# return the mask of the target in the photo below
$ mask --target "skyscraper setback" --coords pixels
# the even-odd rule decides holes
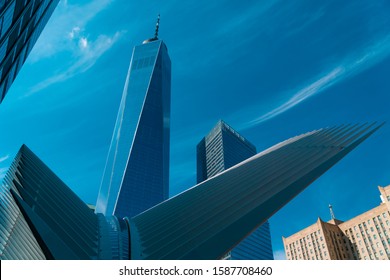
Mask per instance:
[[[60,0],[37,0],[33,1],[17,0],[0,1],[0,103],[2,102],[6,94],[24,63],[45,26],[58,3]]]
[[[108,215],[114,214],[120,217],[132,217],[168,198],[169,170],[170,117],[171,63],[166,45],[158,37],[158,23],[157,21],[155,37],[144,41],[143,44],[134,48],[112,139],[101,185],[96,205],[96,212]]]
[[[220,120],[207,136],[203,138],[197,146],[197,184],[243,161],[256,154],[256,147],[222,120]],[[257,229],[232,250],[225,258],[238,260],[253,259],[273,259],[272,247],[269,223],[267,220],[262,226]]]

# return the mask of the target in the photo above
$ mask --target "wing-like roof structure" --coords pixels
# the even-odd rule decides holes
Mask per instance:
[[[317,130],[289,139],[274,146],[201,183],[178,195],[130,219],[131,251],[131,259],[218,259],[265,221],[346,155],[383,125],[382,124],[344,125]]]

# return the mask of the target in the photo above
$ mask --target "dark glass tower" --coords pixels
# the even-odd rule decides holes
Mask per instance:
[[[216,175],[225,170],[256,154],[256,147],[238,133],[223,121],[219,121],[206,137],[203,138],[197,147],[197,184],[205,180]],[[237,260],[260,259],[273,259],[269,222],[267,220],[265,223],[235,247],[226,258]]]
[[[0,103],[2,102],[7,92],[37,40],[58,3],[60,0],[34,0],[30,1],[22,0],[11,0],[6,1],[2,0],[0,3]]]
[[[114,214],[119,217],[132,217],[157,204],[168,198],[169,166],[170,120],[171,63],[166,45],[156,37],[158,29],[156,29],[156,36],[143,42],[143,44],[135,47],[133,53],[117,118],[100,189],[96,205],[96,213],[102,213],[106,215]]]

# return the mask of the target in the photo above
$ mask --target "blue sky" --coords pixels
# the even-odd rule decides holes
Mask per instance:
[[[133,46],[154,35],[154,27],[157,14],[161,14],[160,37],[167,44],[172,62],[171,157],[170,194],[174,195],[194,185],[196,180],[196,144],[206,135],[219,119],[223,119],[261,150],[293,136],[318,128],[345,123],[373,121],[389,121],[390,63],[390,4],[386,1],[275,1],[268,0],[260,1],[140,1],[120,0],[66,1],[62,0],[0,107],[0,178],[2,178],[20,146],[25,143],[66,183],[87,203],[95,203],[116,117]],[[318,216],[325,220],[330,219],[328,204],[332,204],[337,218],[346,220],[379,204],[377,185],[390,185],[390,125],[387,124],[270,219],[275,258],[284,258],[281,235],[287,236],[315,222]]]

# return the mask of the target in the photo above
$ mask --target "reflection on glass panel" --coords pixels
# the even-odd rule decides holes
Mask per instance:
[[[0,31],[1,37],[4,43],[0,45],[0,63],[2,63],[3,71],[3,75],[7,74],[10,70],[13,64],[15,64],[14,71],[6,81],[2,80],[3,83],[7,82],[5,93],[11,85],[16,76],[34,45],[55,8],[59,1],[57,0],[38,0],[34,1],[12,0],[8,1],[0,1],[0,12],[3,5],[2,17],[0,19]],[[41,18],[36,17],[36,13],[40,13]],[[4,93],[0,98],[1,103],[3,99]],[[8,58],[6,62],[4,60]]]
[[[3,18],[3,23],[1,35],[2,36],[7,32],[10,27],[12,23],[13,13],[14,12],[15,2],[13,2],[9,8],[6,11]]]
[[[0,0],[0,13],[5,5],[5,0]]]
[[[3,43],[2,45],[1,43],[0,50],[0,64],[4,58],[5,57],[8,43],[8,38],[6,38],[4,42]],[[1,74],[0,77],[1,79]]]
[[[0,86],[0,101],[3,97],[4,99],[4,83],[1,83]],[[2,70],[2,69],[0,69],[0,76],[1,78]]]

